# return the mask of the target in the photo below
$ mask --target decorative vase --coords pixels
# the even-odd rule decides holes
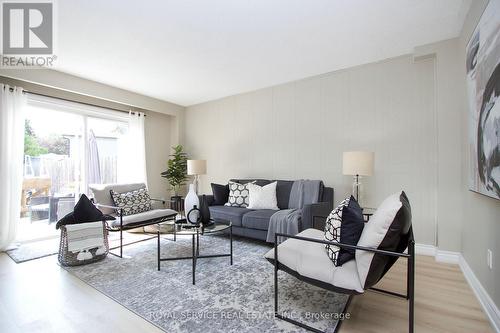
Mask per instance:
[[[201,216],[200,211],[197,207],[197,205],[193,205],[195,206],[186,214],[186,220],[190,223],[195,225],[199,225],[201,221]]]
[[[187,218],[187,215],[194,207],[195,206],[199,207],[200,205],[199,199],[195,191],[194,186],[195,185],[191,184],[189,186],[189,191],[186,196],[184,200],[184,211]],[[194,220],[198,220],[197,216],[193,215]],[[193,212],[193,214],[199,214],[199,212]]]
[[[211,224],[210,223],[210,212],[208,204],[208,199],[207,201],[206,195],[202,195],[200,206],[201,218],[201,222],[205,225]]]

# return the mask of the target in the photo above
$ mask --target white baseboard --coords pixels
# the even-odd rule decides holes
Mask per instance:
[[[420,255],[433,256],[437,262],[440,262],[452,264],[458,264],[469,285],[473,291],[486,314],[495,332],[500,333],[500,311],[475,275],[463,256],[458,252],[440,250],[433,245],[419,244],[415,244],[415,250],[416,254]]]
[[[500,312],[498,308],[491,298],[475,275],[463,256],[460,254],[459,263],[460,267],[469,285],[472,289],[479,301],[491,323],[495,332],[500,333]]]
[[[460,253],[451,251],[445,251],[437,249],[435,256],[436,261],[439,262],[453,264],[459,264],[460,257]]]
[[[415,251],[417,255],[434,256],[435,256],[436,252],[436,247],[432,245],[420,244],[415,244]]]

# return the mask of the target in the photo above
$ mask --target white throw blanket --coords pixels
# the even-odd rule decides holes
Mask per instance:
[[[283,233],[295,235],[299,233],[299,228],[301,223],[302,209],[304,205],[317,203],[319,199],[320,186],[322,182],[319,180],[298,180],[293,183],[290,195],[288,209],[278,211],[271,216],[266,241],[269,242],[274,243],[275,233]],[[278,244],[285,240],[280,237],[278,239]]]
[[[68,245],[68,251],[75,253],[80,252],[76,259],[80,260],[91,259],[93,255],[87,250],[98,248],[96,255],[104,253],[104,244],[103,221],[96,222],[66,225]]]

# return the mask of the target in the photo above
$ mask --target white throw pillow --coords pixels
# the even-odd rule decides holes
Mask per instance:
[[[252,209],[266,209],[279,210],[277,203],[276,190],[277,182],[273,182],[265,186],[261,186],[254,184],[248,184],[249,196],[249,204],[247,208]]]
[[[368,223],[366,223],[357,245],[360,246],[374,248],[378,248],[382,242],[397,213],[402,206],[400,198],[402,192],[400,191],[390,196],[383,201],[370,219]],[[355,255],[359,277],[362,284],[364,286],[375,253],[361,250],[356,250]]]

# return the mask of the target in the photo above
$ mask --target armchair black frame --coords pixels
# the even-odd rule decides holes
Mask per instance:
[[[102,207],[103,208],[113,209],[116,210],[120,221],[120,226],[116,227],[110,226],[106,220],[106,230],[110,232],[120,232],[120,245],[110,248],[109,253],[120,258],[123,258],[123,247],[156,238],[158,237],[156,233],[154,233],[155,236],[150,237],[136,241],[131,242],[124,245],[123,242],[123,231],[130,230],[147,226],[156,225],[160,228],[160,223],[168,221],[175,221],[176,214],[169,215],[134,223],[123,225],[123,208],[115,206],[107,205],[97,203],[94,205],[98,208]],[[161,199],[151,198],[151,201],[156,202],[161,202],[164,207],[167,201]],[[119,247],[119,254],[112,253],[112,250],[118,249]],[[153,233],[145,233],[149,234],[153,235]]]
[[[331,291],[350,295],[343,312],[345,314],[353,296],[361,293],[355,291],[343,289],[321,281],[304,276],[282,264],[279,263],[278,250],[278,237],[292,238],[303,241],[324,244],[334,245],[342,248],[356,250],[362,250],[382,255],[389,256],[393,258],[392,264],[384,270],[384,273],[379,280],[380,281],[396,260],[400,258],[407,258],[407,286],[406,295],[373,287],[367,288],[373,291],[405,299],[408,301],[409,326],[408,331],[414,333],[414,300],[415,278],[415,244],[412,230],[410,228],[407,247],[409,253],[382,250],[378,249],[323,240],[281,233],[275,233],[274,254],[274,309],[275,317],[286,321],[313,332],[323,333],[323,331],[288,317],[279,313],[278,308],[278,270],[284,271],[300,280],[323,289]],[[340,319],[334,331],[337,332],[341,325],[342,321]]]

